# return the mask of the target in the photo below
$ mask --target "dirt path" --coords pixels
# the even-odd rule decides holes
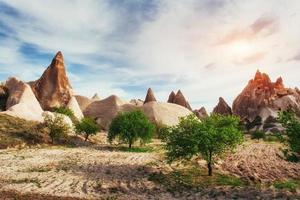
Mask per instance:
[[[290,178],[300,178],[300,163],[294,163],[285,161],[282,157],[281,151],[279,150],[280,146],[279,144],[268,143],[264,142],[255,142],[251,141],[238,148],[235,153],[227,157],[223,163],[221,167],[225,170],[251,181],[256,181],[264,183],[267,182],[271,182],[275,180],[282,180]]]

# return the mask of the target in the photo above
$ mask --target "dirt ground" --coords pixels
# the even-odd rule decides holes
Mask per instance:
[[[81,199],[225,199],[247,199],[250,197],[257,199],[285,199],[291,196],[295,197],[295,194],[291,194],[287,192],[279,192],[269,188],[263,190],[250,186],[245,188],[237,187],[223,187],[205,188],[195,191],[188,191],[180,194],[173,191],[169,191],[161,185],[149,180],[149,174],[159,172],[162,161],[159,153],[153,152],[140,153],[128,152],[123,152],[116,149],[108,148],[102,145],[91,145],[91,146],[71,148],[57,146],[53,147],[13,149],[0,150],[0,199],[44,199],[42,200],[63,199],[65,200],[74,198]],[[253,176],[258,180],[267,181],[279,178],[288,178],[299,176],[300,172],[300,164],[296,164],[288,163],[278,156],[278,146],[265,143],[252,143],[241,146],[237,153],[231,155],[219,166],[226,172],[235,174],[248,179]],[[153,163],[161,163],[157,165],[153,165]]]

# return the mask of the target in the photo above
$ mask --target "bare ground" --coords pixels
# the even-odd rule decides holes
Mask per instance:
[[[251,198],[260,199],[271,199],[275,198],[279,199],[296,198],[296,194],[292,194],[288,192],[276,191],[272,188],[260,189],[253,186],[241,187],[219,187],[203,188],[199,190],[192,190],[181,193],[174,191],[169,191],[163,186],[149,179],[149,175],[153,173],[157,173],[167,166],[162,167],[163,163],[159,154],[155,152],[139,153],[124,152],[98,145],[92,145],[85,147],[70,148],[60,147],[51,147],[23,149],[19,150],[15,149],[0,150],[0,199],[42,199],[44,200],[61,199],[65,200],[74,198],[81,199],[200,199],[247,199]],[[278,146],[272,144],[260,143],[251,143],[243,146],[234,154],[229,156],[221,166],[224,171],[238,175],[247,179],[255,175],[257,180],[266,181],[289,178],[299,176],[300,172],[300,168],[299,164],[288,163],[278,156]],[[154,166],[153,163],[159,163]]]

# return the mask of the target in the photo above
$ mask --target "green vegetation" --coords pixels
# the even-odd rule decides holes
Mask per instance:
[[[73,111],[69,108],[62,106],[60,107],[55,108],[54,107],[53,112],[56,113],[62,114],[67,116],[71,119],[73,123],[76,123],[78,120],[75,116]]]
[[[111,144],[113,140],[117,138],[121,141],[127,144],[129,144],[129,148],[131,148],[133,143],[137,141],[138,139],[143,144],[150,142],[152,138],[154,133],[155,127],[148,119],[143,112],[139,110],[134,110],[136,111],[129,112],[125,112],[118,114],[118,116],[114,119],[113,120],[110,125],[108,135],[108,140]]]
[[[180,192],[189,189],[205,188],[211,186],[234,186],[232,187],[240,186],[244,186],[246,183],[242,181],[242,180],[238,178],[233,176],[216,173],[212,176],[207,176],[207,173],[205,169],[190,164],[186,166],[166,173],[159,172],[150,174],[148,180],[164,185],[170,192],[178,191]]]
[[[6,103],[9,96],[8,91],[6,87],[4,85],[0,84],[0,111],[4,111],[6,108]]]
[[[292,192],[296,192],[297,189],[300,188],[300,181],[292,180],[288,180],[284,181],[281,181],[274,183],[274,187],[278,189],[286,189]]]
[[[8,115],[0,114],[0,149],[11,147],[26,145],[32,145],[46,143],[50,143],[50,138],[48,134],[47,129],[41,124],[33,121],[29,121],[22,119],[14,117]]]
[[[234,148],[240,143],[242,142],[243,138],[242,132],[240,130],[240,121],[238,117],[232,116],[212,115],[200,121],[193,115],[191,115],[181,119],[179,125],[169,128],[169,132],[164,139],[166,143],[165,147],[167,152],[166,154],[169,162],[176,160],[184,159],[189,160],[194,156],[202,156],[207,162],[208,173],[210,177],[212,174],[212,167],[214,163],[214,159],[224,153],[228,150],[232,150]]]
[[[264,131],[259,130],[255,130],[255,131],[251,133],[251,139],[257,139],[257,140],[261,139],[265,139],[266,137],[266,135]]]
[[[290,152],[290,156],[295,158],[295,161],[299,161],[300,159],[300,124],[299,120],[296,116],[294,112],[290,111],[282,111],[284,112],[280,112],[279,115],[278,119],[279,121],[285,129],[285,132],[287,136],[287,140],[286,141],[289,147],[288,151]]]
[[[76,122],[75,129],[77,134],[83,134],[85,138],[85,141],[87,141],[89,136],[92,135],[96,135],[96,134],[99,130],[99,129],[95,120],[90,118],[82,118],[77,124]]]
[[[66,138],[68,133],[71,129],[68,124],[65,123],[64,120],[63,116],[60,115],[56,113],[54,113],[54,116],[48,115],[45,116],[44,121],[45,125],[49,130],[49,135],[51,139],[51,140],[53,144],[55,140],[58,141],[62,138]]]

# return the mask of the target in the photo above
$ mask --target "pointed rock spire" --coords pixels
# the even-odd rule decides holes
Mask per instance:
[[[193,111],[196,116],[200,119],[202,119],[208,116],[208,114],[205,108],[206,107],[202,107],[198,110],[195,110]]]
[[[214,113],[225,115],[232,115],[232,111],[231,108],[222,97],[219,97],[219,101],[217,105],[213,110],[213,114]]]
[[[189,104],[185,98],[182,92],[180,91],[182,90],[178,90],[178,91],[175,96],[172,103],[174,103],[182,106],[188,108],[186,109],[192,110],[191,106]]]
[[[62,53],[59,50],[55,56],[52,61],[49,67],[45,71],[41,77],[41,78],[36,81],[30,83],[33,91],[39,102],[44,110],[50,110],[55,107],[66,106],[71,98],[73,94],[71,85],[70,85],[68,77],[67,77]]]
[[[156,101],[156,99],[153,92],[151,88],[149,88],[147,92],[147,94],[145,98],[144,103],[145,104],[152,101]]]
[[[173,103],[176,95],[174,91],[172,91],[169,96],[168,99],[167,103],[168,102],[169,103]]]

